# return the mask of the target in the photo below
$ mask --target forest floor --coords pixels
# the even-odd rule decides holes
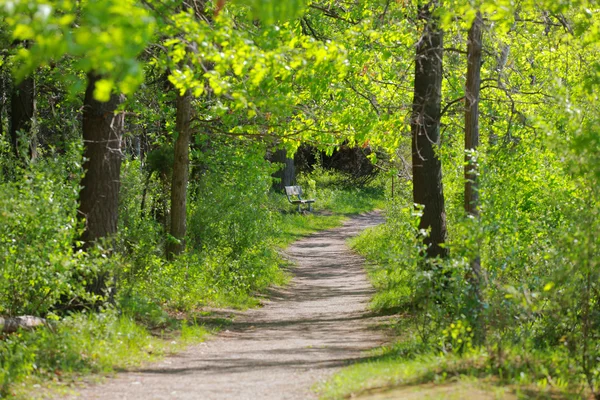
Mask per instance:
[[[341,367],[368,357],[368,350],[388,341],[387,333],[377,328],[382,320],[368,311],[368,302],[374,291],[367,279],[363,266],[364,260],[347,247],[346,240],[366,228],[384,222],[382,217],[377,211],[350,218],[342,227],[318,233],[293,243],[285,252],[294,265],[291,271],[294,277],[288,287],[272,289],[263,307],[237,314],[232,324],[211,339],[154,364],[150,364],[136,370],[120,373],[104,382],[79,389],[70,398],[99,399],[304,399],[317,398],[313,387],[328,378]]]

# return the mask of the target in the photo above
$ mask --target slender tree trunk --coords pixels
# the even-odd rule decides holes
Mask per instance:
[[[167,259],[171,260],[185,250],[185,239],[187,228],[187,190],[189,178],[189,150],[191,138],[192,96],[188,89],[182,96],[178,91],[176,102],[176,131],[178,135],[174,149],[174,159],[171,186],[171,199],[169,237],[167,241],[166,252]],[[182,9],[187,11],[191,8],[197,18],[205,21],[210,24],[213,19],[206,13],[205,0],[190,3],[182,3]],[[208,65],[207,69],[213,69],[212,65]]]
[[[273,177],[279,179],[279,181],[273,183],[273,188],[278,191],[283,191],[285,186],[291,186],[295,180],[295,169],[294,158],[287,158],[287,151],[284,149],[279,149],[272,153],[271,158],[271,162],[274,162],[283,164],[282,168],[273,174]]]
[[[412,117],[411,121],[412,143],[413,191],[414,202],[424,206],[423,215],[418,228],[431,231],[424,241],[427,246],[426,254],[427,258],[444,257],[448,256],[448,250],[442,247],[446,239],[446,220],[443,191],[441,162],[435,152],[435,147],[439,141],[441,110],[442,64],[443,56],[443,31],[438,27],[436,18],[432,14],[431,8],[438,3],[432,2],[425,6],[420,7],[419,18],[426,22],[416,50],[414,92]]]
[[[464,207],[467,214],[474,216],[479,216],[478,206],[479,200],[477,186],[478,182],[476,166],[476,160],[472,156],[472,151],[476,149],[479,145],[479,104],[481,75],[482,45],[482,22],[481,15],[478,13],[468,33],[468,52],[467,73],[465,95],[465,102],[466,106],[465,117],[465,148],[466,152],[465,157],[465,190]]]
[[[115,113],[123,100],[123,96],[112,94],[108,102],[103,103],[95,99],[93,95],[96,82],[101,78],[97,75],[90,72],[84,100],[83,117],[84,162],[83,166],[85,173],[81,183],[82,188],[79,194],[79,204],[78,217],[85,220],[85,228],[81,237],[83,244],[83,249],[87,249],[100,239],[109,238],[117,232],[118,204],[120,185],[120,171],[122,158],[121,141],[124,122],[124,115]],[[99,276],[89,287],[89,291],[95,294],[102,294],[106,287],[106,276]]]
[[[191,95],[188,90],[183,96],[178,95],[176,102],[176,129],[178,136],[175,144],[171,191],[171,210],[170,215],[171,219],[170,232],[171,237],[167,243],[167,258],[171,259],[176,255],[180,254],[185,248],[185,242],[187,210],[186,206],[189,171],[189,149],[191,134],[190,124],[192,111],[191,100]]]
[[[148,187],[150,183],[153,173],[153,171],[149,171],[147,175],[145,180],[142,194],[142,198],[140,208],[140,218],[143,219],[146,217],[146,211],[145,209]]]
[[[16,156],[20,159],[24,155],[19,153],[22,146],[21,140],[25,140],[28,147],[28,154],[30,158],[35,158],[37,149],[36,140],[34,133],[35,103],[35,79],[31,76],[25,79],[13,88],[11,95],[11,108],[10,131],[11,143]]]
[[[464,172],[465,182],[464,207],[467,215],[475,218],[479,216],[478,206],[479,202],[477,169],[476,160],[473,153],[479,145],[479,102],[480,96],[482,49],[482,18],[479,11],[468,33],[468,45],[467,74],[465,92],[465,168]],[[476,314],[475,341],[482,344],[485,339],[485,332],[483,316],[483,309],[482,286],[483,282],[480,258],[478,252],[471,261],[471,275],[470,279],[477,306]]]

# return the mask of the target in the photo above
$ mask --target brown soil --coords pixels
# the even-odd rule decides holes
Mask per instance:
[[[102,384],[87,387],[79,391],[79,398],[90,399],[305,399],[317,398],[311,388],[317,383],[327,378],[341,367],[365,357],[365,350],[378,346],[386,340],[383,332],[372,329],[375,319],[367,310],[368,301],[373,292],[363,269],[363,259],[350,251],[344,242],[365,228],[382,222],[382,217],[376,212],[351,218],[340,228],[322,232],[296,242],[285,251],[296,265],[292,270],[294,277],[289,287],[273,290],[264,307],[239,314],[232,325],[211,340],[189,348],[184,352],[139,370],[119,374]]]

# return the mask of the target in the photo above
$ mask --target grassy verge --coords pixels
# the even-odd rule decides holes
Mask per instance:
[[[337,214],[325,215],[317,213],[313,213],[304,215],[300,213],[282,215],[279,227],[279,233],[274,242],[281,248],[285,248],[293,242],[318,231],[334,228],[340,225],[347,218],[343,215]]]
[[[538,399],[581,399],[587,397],[585,392],[569,386],[567,382],[558,380],[551,386],[547,381],[549,371],[543,368],[551,358],[551,354],[524,355],[515,349],[506,354],[501,366],[495,363],[491,354],[484,350],[474,351],[462,355],[438,353],[434,350],[425,348],[416,339],[404,339],[390,346],[377,349],[369,360],[347,367],[318,388],[323,399],[363,398],[367,399],[416,398],[440,399],[457,398],[497,399],[533,398]]]
[[[43,398],[47,393],[47,389],[61,393],[72,391],[87,375],[103,376],[119,370],[130,368],[175,352],[190,343],[202,341],[209,334],[209,328],[170,318],[169,323],[153,333],[146,327],[135,322],[131,317],[120,315],[114,310],[98,313],[73,315],[33,332],[21,332],[6,337],[0,343],[0,369],[1,397],[21,399]]]
[[[300,177],[298,182],[304,189],[306,198],[316,198],[312,213],[304,212],[298,213],[294,211],[296,207],[288,203],[282,195],[274,194],[273,202],[282,210],[286,210],[281,216],[276,241],[280,247],[285,247],[300,238],[320,230],[330,229],[341,225],[348,216],[383,208],[385,204],[384,187],[383,181],[377,181],[370,185],[362,187],[350,187],[340,181],[341,177],[329,171],[320,170],[315,173]]]
[[[368,400],[399,398],[414,399],[429,398],[434,399],[463,398],[492,399],[534,398],[539,399],[576,399],[591,398],[585,387],[572,378],[578,372],[566,348],[560,349],[549,348],[544,350],[520,347],[504,342],[502,347],[468,348],[461,352],[448,352],[439,344],[448,337],[423,339],[422,315],[415,315],[410,304],[414,293],[415,266],[407,251],[404,259],[398,259],[399,245],[390,240],[390,226],[381,225],[363,232],[360,236],[351,241],[352,247],[368,259],[367,267],[370,279],[377,291],[371,302],[371,306],[375,311],[395,315],[388,321],[390,330],[395,336],[393,344],[374,350],[366,360],[343,369],[326,382],[317,388],[323,399],[363,398]],[[449,327],[458,335],[454,339],[467,338],[457,325]],[[410,247],[412,238],[407,237],[406,241]],[[397,225],[394,234],[402,230]]]
[[[301,238],[315,232],[340,226],[348,216],[370,211],[382,207],[384,203],[382,192],[369,189],[354,188],[356,189],[337,190],[325,189],[318,191],[313,213],[291,211],[296,207],[284,202],[280,206],[287,212],[281,215],[276,241],[280,247],[284,247]]]

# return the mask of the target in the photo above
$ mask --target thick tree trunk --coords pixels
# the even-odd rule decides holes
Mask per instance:
[[[419,18],[425,21],[425,26],[416,50],[414,92],[411,126],[412,136],[413,196],[415,203],[423,205],[424,209],[419,228],[431,231],[424,241],[427,246],[426,254],[428,258],[443,257],[448,256],[448,250],[440,246],[446,241],[446,220],[443,191],[441,162],[435,152],[434,146],[438,144],[439,138],[441,111],[442,64],[443,56],[443,31],[438,28],[436,19],[432,14],[432,3],[419,9]]]
[[[14,87],[11,94],[11,108],[10,131],[11,143],[16,156],[21,159],[24,155],[19,153],[22,146],[21,140],[25,140],[28,147],[28,154],[30,158],[35,158],[37,149],[36,139],[34,130],[35,106],[35,82],[33,77],[28,77]]]
[[[279,149],[272,153],[271,162],[283,164],[282,168],[273,174],[273,177],[279,179],[279,181],[273,183],[273,188],[278,191],[283,191],[285,186],[290,186],[294,184],[295,178],[295,169],[294,158],[287,158],[287,151],[284,149]]]
[[[5,100],[7,91],[6,88],[6,76],[4,71],[2,67],[0,67],[0,137],[5,133],[3,128],[4,124],[3,116],[4,118]],[[12,144],[12,138],[9,133],[8,139]]]
[[[79,204],[78,217],[85,220],[85,228],[80,239],[83,243],[83,249],[87,249],[100,239],[109,238],[117,232],[118,204],[120,185],[120,173],[122,157],[121,146],[121,140],[124,122],[124,115],[115,113],[124,98],[120,95],[112,94],[108,102],[103,103],[95,99],[93,95],[96,83],[101,77],[90,72],[84,100],[83,117],[84,162],[83,166],[85,173],[81,183],[82,188],[79,195]],[[90,292],[101,295],[106,288],[105,276],[100,276],[89,286]]]
[[[480,94],[482,49],[482,18],[479,11],[468,33],[468,45],[467,74],[465,90],[465,168],[464,172],[465,182],[464,207],[467,215],[477,218],[479,214],[478,207],[479,203],[477,169],[476,162],[472,153],[479,145],[479,110],[478,110]],[[470,281],[477,306],[477,311],[475,327],[475,341],[482,344],[485,339],[485,331],[483,317],[482,276],[480,257],[477,253],[471,260],[471,274]]]
[[[189,149],[191,134],[190,124],[192,112],[191,99],[191,95],[188,90],[183,96],[178,95],[176,102],[176,129],[178,136],[175,144],[171,191],[171,210],[170,215],[171,219],[170,232],[171,237],[167,243],[167,258],[171,259],[176,255],[180,254],[185,248],[186,223],[187,211],[186,205],[188,180],[189,174]]]

